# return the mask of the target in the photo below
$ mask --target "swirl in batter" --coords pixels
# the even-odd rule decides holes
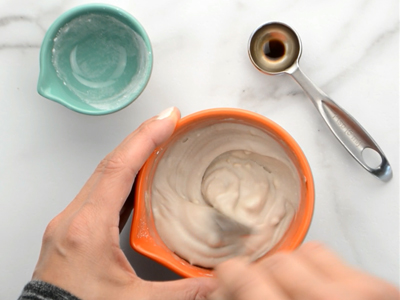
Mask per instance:
[[[232,120],[210,125],[205,124],[178,136],[169,146],[161,158],[155,172],[151,194],[151,201],[156,228],[159,235],[169,249],[192,264],[207,268],[212,268],[233,256],[242,255],[254,260],[265,254],[280,240],[290,224],[299,204],[300,184],[298,172],[281,143],[264,131]]]

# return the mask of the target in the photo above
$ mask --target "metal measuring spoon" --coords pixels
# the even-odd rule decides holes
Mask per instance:
[[[269,75],[278,75],[286,73],[294,78],[311,100],[332,132],[340,142],[360,165],[383,181],[388,182],[392,177],[392,170],[390,165],[383,152],[377,144],[361,125],[350,115],[340,107],[306,77],[299,67],[299,61],[302,50],[301,41],[299,35],[290,27],[286,24],[279,22],[269,22],[256,29],[250,38],[248,46],[248,53],[251,60],[255,67],[260,71]]]

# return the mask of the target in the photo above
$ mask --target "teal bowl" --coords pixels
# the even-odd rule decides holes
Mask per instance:
[[[63,105],[70,109],[80,113],[92,115],[102,115],[115,112],[125,107],[137,99],[147,85],[151,74],[153,62],[153,55],[150,41],[143,27],[133,16],[119,8],[104,4],[89,4],[76,7],[62,14],[50,27],[46,33],[40,49],[40,71],[37,89],[40,95]]]

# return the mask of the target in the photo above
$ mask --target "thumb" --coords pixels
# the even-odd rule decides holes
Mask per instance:
[[[121,209],[131,190],[136,174],[153,151],[158,146],[164,142],[171,136],[180,117],[180,111],[173,107],[164,111],[157,116],[150,119],[145,122],[136,130],[129,135],[122,143],[103,159],[93,174],[78,195],[67,209],[74,211],[81,206],[84,201],[91,201],[98,208],[98,212],[104,213],[105,217],[117,220]]]
[[[154,300],[206,300],[211,293],[215,291],[217,287],[217,283],[215,279],[207,278],[190,278],[167,282],[147,282],[151,285],[149,288],[149,299]]]

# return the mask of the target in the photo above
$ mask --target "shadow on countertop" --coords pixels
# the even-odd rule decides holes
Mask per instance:
[[[132,213],[123,230],[120,235],[120,245],[128,260],[136,272],[139,277],[145,280],[154,281],[167,281],[174,280],[182,278],[182,277],[176,274],[167,268],[156,262],[136,252],[130,245],[129,241],[129,237],[132,220]]]

